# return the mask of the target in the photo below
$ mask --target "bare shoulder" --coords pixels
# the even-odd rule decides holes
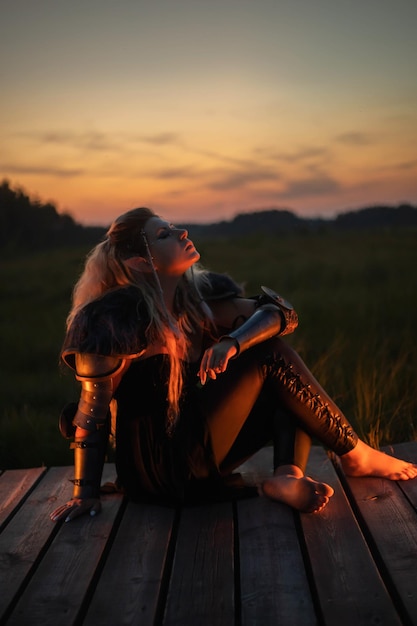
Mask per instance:
[[[232,328],[241,323],[255,312],[255,301],[251,299],[241,298],[231,298],[231,299],[215,301],[207,303],[212,311],[214,319],[217,325],[227,328]]]

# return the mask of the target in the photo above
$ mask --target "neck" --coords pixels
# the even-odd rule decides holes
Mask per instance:
[[[161,286],[163,298],[167,309],[172,315],[174,308],[174,302],[176,290],[180,281],[180,277],[174,276],[169,276],[163,275],[159,277],[159,281]]]

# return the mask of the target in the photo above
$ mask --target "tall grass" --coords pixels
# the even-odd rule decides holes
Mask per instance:
[[[293,302],[299,314],[300,324],[295,334],[288,339],[356,427],[361,437],[375,446],[417,438],[417,285],[416,280],[417,232],[403,230],[398,232],[330,234],[325,232],[281,237],[255,235],[237,239],[196,242],[205,266],[216,271],[227,272],[244,284],[248,295],[257,294],[262,284],[272,287]],[[63,405],[78,398],[78,387],[71,374],[59,368],[58,359],[73,284],[81,270],[86,249],[61,250],[28,257],[20,256],[2,262],[0,269],[2,304],[0,308],[0,336],[2,360],[0,387],[0,467],[21,467],[72,463],[72,456],[57,429],[58,416]]]

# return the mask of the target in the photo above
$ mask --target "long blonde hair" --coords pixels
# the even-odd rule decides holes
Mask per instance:
[[[155,342],[165,344],[169,357],[168,402],[167,429],[171,430],[179,415],[181,394],[183,386],[183,362],[189,352],[191,336],[203,328],[209,329],[213,327],[209,309],[200,296],[199,288],[206,280],[206,272],[200,268],[188,270],[181,278],[177,288],[174,305],[174,319],[168,314],[159,290],[160,286],[156,273],[133,270],[123,261],[134,256],[142,256],[152,263],[143,229],[148,219],[157,215],[149,208],[138,208],[127,212],[115,220],[107,232],[105,240],[98,244],[87,256],[84,270],[74,288],[73,292],[72,307],[67,318],[67,329],[71,326],[78,312],[87,304],[109,291],[121,286],[134,285],[139,288],[146,304],[150,321],[146,330],[148,345]]]

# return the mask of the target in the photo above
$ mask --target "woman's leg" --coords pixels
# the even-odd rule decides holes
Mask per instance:
[[[271,404],[265,401],[257,402],[244,423],[238,435],[226,456],[220,463],[219,468],[222,474],[228,474],[262,448],[272,442],[273,446],[273,469],[289,465],[296,465],[304,474],[306,467],[311,447],[311,437],[304,431],[297,426],[297,422],[294,417],[277,410],[271,412]]]
[[[267,358],[267,385],[272,385],[283,406],[292,412],[307,431],[324,445],[340,456],[343,468],[347,475],[356,476],[375,476],[395,480],[406,480],[417,477],[417,466],[375,450],[360,440],[347,419],[313,376],[297,353],[280,339],[272,339],[271,344],[272,350]]]
[[[292,414],[302,428],[341,457],[342,464],[347,473],[354,476],[373,475],[397,480],[412,478],[417,475],[417,466],[392,457],[371,448],[361,441],[344,415],[313,376],[297,353],[287,344],[279,338],[274,338],[252,348],[230,363],[228,370],[213,381],[209,381],[202,390],[215,457],[219,465],[224,461],[262,391],[267,391],[272,405]]]
[[[262,485],[262,490],[264,494],[271,498],[285,503],[302,512],[313,513],[319,512],[326,506],[334,492],[332,488],[325,483],[316,481],[305,475],[306,468],[311,447],[311,437],[303,430],[297,426],[297,420],[287,412],[276,411],[274,417],[274,473],[272,477],[265,480]]]
[[[296,352],[279,338],[274,338],[253,347],[229,363],[228,369],[215,380],[209,380],[201,391],[202,407],[207,417],[215,459],[219,465],[223,462],[237,439],[252,411],[258,416],[258,433],[252,431],[252,438],[265,437],[265,429],[270,428],[267,436],[271,437],[272,422],[263,416],[277,410],[294,418],[294,427],[299,426],[339,455],[349,452],[356,446],[358,438],[351,425],[333,401],[315,379]],[[278,428],[285,431],[285,423],[277,419]]]
[[[297,426],[297,420],[292,416],[272,408],[274,403],[273,398],[262,390],[263,375],[259,376],[259,370],[250,359],[246,359],[235,366],[221,384],[211,384],[211,394],[210,417],[213,449],[221,474],[227,474],[272,440],[274,444],[274,476],[263,482],[262,491],[270,498],[283,502],[296,509],[305,512],[320,512],[326,505],[334,491],[330,486],[307,477],[304,474],[311,446],[311,437]],[[253,393],[254,388],[259,389],[259,396],[252,407]],[[220,452],[233,442],[225,457],[220,457]],[[251,386],[247,386],[247,373],[251,372]],[[235,400],[239,396],[238,411],[235,402],[230,402],[230,398]],[[232,437],[237,428],[240,429],[236,437]],[[223,411],[228,410],[227,416]]]

